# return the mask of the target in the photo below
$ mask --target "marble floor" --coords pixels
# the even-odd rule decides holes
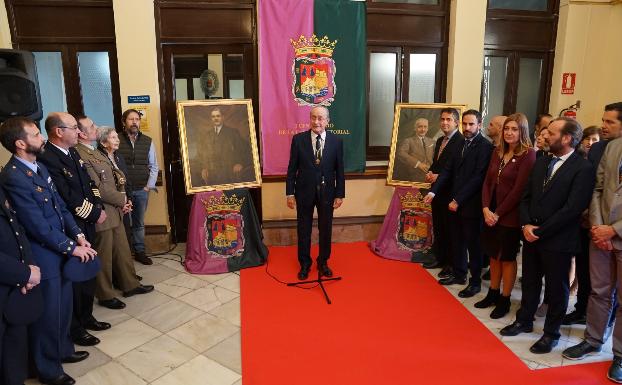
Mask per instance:
[[[185,253],[185,244],[181,244],[170,254],[154,258],[154,264],[150,266],[135,264],[137,273],[143,277],[143,283],[155,285],[155,292],[124,299],[128,306],[122,310],[111,310],[95,305],[96,319],[112,323],[113,329],[92,333],[102,340],[98,346],[78,349],[90,351],[90,357],[83,362],[64,365],[66,372],[77,380],[78,385],[241,385],[240,302],[240,276],[235,273],[215,275],[189,275],[179,261]],[[512,309],[506,317],[495,321],[489,318],[490,309],[477,309],[472,305],[485,296],[488,284],[485,280],[482,292],[474,297],[466,299],[457,297],[463,286],[451,286],[446,289],[531,369],[537,369],[609,360],[613,358],[610,338],[600,354],[581,361],[570,361],[562,358],[561,353],[565,348],[581,341],[586,326],[562,326],[562,337],[558,346],[550,354],[536,355],[529,352],[529,348],[540,336],[545,318],[536,318],[534,332],[513,337],[501,337],[498,330],[513,321],[522,295],[518,281],[512,295]],[[568,310],[572,310],[576,297],[571,297]],[[40,382],[30,379],[25,384],[34,385]],[[441,270],[430,270],[435,277]]]
[[[143,284],[155,284],[155,291],[149,294],[122,299],[128,306],[123,310],[112,310],[95,305],[94,313],[98,320],[109,322],[114,326],[110,329],[100,332],[93,332],[102,342],[94,347],[76,348],[90,352],[90,358],[79,363],[63,365],[67,373],[76,379],[77,385],[241,385],[241,380],[239,275],[232,273],[204,276],[187,274],[179,261],[185,253],[185,245],[180,245],[170,254],[153,259],[155,264],[148,266],[135,264],[137,273],[143,277]],[[35,380],[30,379],[25,384],[40,384]]]
[[[520,306],[521,292],[520,284],[517,280],[511,296],[512,305],[509,313],[501,319],[491,319],[489,315],[493,308],[483,309],[474,308],[474,304],[484,298],[488,290],[489,282],[483,280],[481,292],[472,298],[459,298],[457,293],[465,287],[458,285],[446,286],[447,290],[477,318],[518,357],[531,369],[540,369],[593,362],[608,361],[613,360],[612,341],[610,337],[603,347],[600,354],[593,356],[589,356],[583,360],[575,361],[564,359],[561,354],[566,348],[577,344],[583,340],[585,325],[562,326],[560,342],[549,354],[534,354],[529,351],[530,346],[541,337],[544,324],[544,317],[536,317],[534,324],[534,329],[532,333],[525,333],[512,337],[504,337],[499,334],[500,329],[512,323],[515,319],[516,312]],[[570,295],[567,313],[574,311],[574,305],[576,301],[576,295]],[[437,278],[440,269],[428,271]],[[519,258],[519,277],[521,272]]]

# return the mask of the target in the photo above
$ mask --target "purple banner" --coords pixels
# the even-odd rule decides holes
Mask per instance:
[[[292,75],[295,52],[290,40],[297,41],[301,35],[309,37],[313,34],[313,14],[314,4],[313,0],[259,0],[259,7],[259,98],[263,175],[286,175],[291,139],[294,134],[309,130],[309,107],[300,107],[295,100],[292,91]]]

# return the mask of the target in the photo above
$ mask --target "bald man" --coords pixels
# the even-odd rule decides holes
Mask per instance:
[[[490,138],[492,142],[495,147],[501,142],[502,138],[503,125],[507,117],[502,115],[498,115],[492,117],[488,125],[486,134]]]

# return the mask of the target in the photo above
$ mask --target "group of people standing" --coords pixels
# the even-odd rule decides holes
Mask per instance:
[[[0,142],[13,155],[0,172],[0,259],[3,265],[0,274],[0,304],[4,315],[0,321],[0,383],[7,385],[22,385],[27,375],[29,358],[43,384],[70,385],[76,381],[64,372],[62,364],[82,361],[90,356],[87,351],[76,351],[73,345],[92,346],[101,342],[88,331],[108,330],[112,326],[93,317],[93,305],[95,296],[100,305],[112,309],[123,309],[126,305],[116,296],[128,297],[153,291],[153,285],[142,285],[133,265],[129,239],[133,244],[135,260],[145,264],[153,263],[144,250],[144,215],[149,190],[154,189],[158,170],[152,140],[139,132],[140,116],[136,110],[128,110],[123,115],[125,130],[120,138],[113,127],[97,127],[90,118],[61,112],[50,113],[45,121],[46,141],[34,121],[23,117],[10,118],[0,125]],[[124,218],[129,226],[127,234]]]
[[[443,135],[435,144],[432,163],[426,176],[432,187],[423,200],[432,205],[435,241],[432,260],[415,260],[427,268],[440,268],[439,283],[443,285],[466,284],[470,272],[469,282],[459,293],[460,298],[472,297],[481,291],[482,261],[488,257],[490,264],[490,287],[486,296],[473,305],[478,308],[494,307],[490,318],[501,318],[510,311],[510,297],[517,275],[517,256],[522,247],[522,298],[515,322],[501,329],[500,334],[510,336],[533,331],[533,322],[540,302],[544,278],[544,301],[547,306],[543,335],[529,349],[534,354],[549,353],[559,342],[561,324],[587,324],[584,342],[563,351],[566,359],[577,360],[598,352],[612,331],[614,359],[607,378],[622,383],[622,326],[614,323],[618,309],[615,299],[622,265],[622,197],[622,138],[622,106],[621,102],[605,106],[601,127],[588,127],[585,131],[575,118],[539,116],[536,126],[537,149],[532,147],[527,118],[521,113],[492,118],[488,130],[490,141],[481,134],[482,116],[477,110],[468,110],[462,114],[462,133],[458,131],[459,112],[449,107],[441,111],[440,124]],[[573,312],[566,314],[570,290],[571,260],[576,258],[576,279],[578,283],[578,301]]]

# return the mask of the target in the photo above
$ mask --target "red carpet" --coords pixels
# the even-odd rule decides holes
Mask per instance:
[[[319,287],[309,290],[297,289],[280,284],[267,275],[264,267],[242,270],[241,277],[242,364],[244,385],[294,385],[317,384],[340,385],[460,384],[503,385],[575,384],[580,385],[613,384],[606,379],[607,362],[532,371],[423,269],[415,264],[387,260],[373,255],[365,243],[334,244],[330,265],[344,280],[325,284],[334,304],[328,306]],[[284,281],[294,281],[298,268],[295,247],[271,247],[269,272]],[[317,275],[314,265],[311,275]]]

